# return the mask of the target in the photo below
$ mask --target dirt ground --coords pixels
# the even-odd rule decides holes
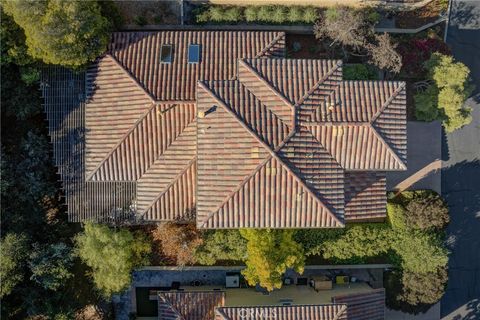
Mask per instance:
[[[445,3],[445,0],[435,0],[424,6],[424,7],[409,11],[403,11],[396,14],[396,26],[400,28],[417,28],[434,21],[438,19],[441,13],[446,10],[444,3]]]
[[[144,24],[150,25],[169,24],[180,24],[180,12],[181,10],[179,2],[175,1],[162,1],[158,0],[142,1],[124,1],[118,0],[114,1],[124,18],[126,25],[138,25],[140,20]]]

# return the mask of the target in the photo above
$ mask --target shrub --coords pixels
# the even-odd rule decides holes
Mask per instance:
[[[183,266],[189,264],[194,264],[196,261],[194,252],[202,242],[199,231],[198,231],[194,223],[183,224],[179,224],[172,222],[160,225],[153,233],[153,238],[160,242],[163,255],[178,265]]]
[[[203,243],[195,250],[195,259],[201,264],[208,265],[212,265],[219,261],[225,260],[234,261],[243,261],[246,257],[246,240],[240,234],[239,230],[217,230],[215,231],[207,231],[202,235]]]
[[[300,7],[296,6],[293,6],[288,9],[287,16],[286,18],[288,22],[293,23],[304,21],[303,11]]]
[[[429,122],[435,120],[444,118],[443,112],[439,109],[438,104],[438,87],[431,85],[425,91],[418,93],[414,94],[415,110],[415,115],[416,119]]]
[[[109,297],[113,294],[121,291],[128,287],[131,281],[131,273],[134,268],[149,263],[148,255],[151,253],[151,247],[145,236],[140,233],[133,233],[125,229],[114,230],[105,225],[94,224],[89,222],[85,224],[83,233],[76,236],[75,240],[77,253],[84,263],[92,269],[92,274],[93,280],[96,286],[105,297]]]
[[[306,23],[314,23],[319,19],[318,10],[314,7],[306,7],[304,8],[303,17],[303,22]]]
[[[143,16],[135,16],[134,21],[134,23],[140,26],[144,26],[148,24],[148,23],[147,19]]]
[[[220,22],[224,21],[225,15],[225,11],[223,7],[219,6],[213,6],[208,9],[208,11],[210,20],[214,22]]]
[[[243,237],[247,239],[247,252],[246,267],[242,272],[245,278],[250,285],[254,285],[258,284],[269,291],[282,286],[282,277],[286,270],[290,268],[301,274],[303,271],[305,260],[303,249],[293,238],[294,230],[269,230],[247,229],[241,229],[240,232]]]
[[[23,82],[28,85],[32,85],[39,81],[40,79],[40,72],[37,68],[29,66],[30,67],[24,67],[20,68],[21,74],[21,78]]]
[[[258,21],[258,16],[257,11],[258,13],[258,7],[254,6],[249,6],[245,8],[244,12],[245,20],[248,22],[254,22]]]
[[[372,257],[388,253],[391,250],[392,234],[391,230],[387,224],[362,224],[348,227],[345,233],[339,239],[325,241],[322,247],[323,257],[326,259],[332,259],[335,261],[347,262],[352,260],[357,261],[361,261],[368,257]]]
[[[284,23],[286,20],[286,11],[284,6],[274,6],[272,9],[270,20],[275,23],[280,24]]]
[[[269,22],[271,18],[271,16],[272,6],[260,6],[259,8],[258,6],[257,18],[258,16],[258,21],[263,22]]]
[[[406,228],[405,208],[402,204],[390,202],[388,203],[387,204],[387,214],[388,220],[393,229],[401,230]]]
[[[235,6],[229,8],[224,11],[224,20],[228,22],[239,22],[242,18],[242,12],[240,8]]]
[[[352,65],[345,65],[343,68],[343,79],[346,80],[378,80],[378,75],[373,68],[369,68],[367,65],[361,64],[354,64]]]
[[[339,229],[300,229],[295,231],[294,237],[295,241],[301,244],[307,256],[312,255],[320,255],[322,252],[322,247],[326,241],[333,241],[341,237],[345,233],[345,229]]]

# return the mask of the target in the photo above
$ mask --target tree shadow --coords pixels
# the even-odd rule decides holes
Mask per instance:
[[[449,263],[449,281],[446,292],[442,300],[442,315],[448,315],[460,308],[467,305],[471,310],[472,317],[462,319],[479,319],[472,315],[478,315],[478,300],[475,308],[471,304],[471,300],[480,296],[480,287],[475,282],[475,273],[480,267],[480,231],[480,158],[473,161],[463,161],[451,166],[442,169],[442,193],[450,208],[450,223],[447,229],[447,246],[451,251]]]

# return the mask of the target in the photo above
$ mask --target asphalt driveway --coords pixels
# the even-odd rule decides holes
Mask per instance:
[[[451,134],[446,134],[443,145],[442,193],[449,203],[450,208],[451,222],[448,228],[448,243],[452,251],[449,263],[449,281],[446,293],[441,302],[441,313],[444,319],[467,320],[480,319],[480,93],[480,1],[467,1],[453,0],[447,37],[447,42],[452,48],[453,53],[456,58],[470,67],[472,77],[477,88],[473,97],[466,102],[474,109],[473,115],[474,119],[470,125]]]

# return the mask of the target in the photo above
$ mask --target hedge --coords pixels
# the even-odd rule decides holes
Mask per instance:
[[[194,12],[196,23],[202,24],[207,23],[244,23],[269,24],[313,24],[319,17],[317,8],[309,6],[288,6],[274,5],[252,6],[233,6],[211,5],[207,5],[201,7]]]

